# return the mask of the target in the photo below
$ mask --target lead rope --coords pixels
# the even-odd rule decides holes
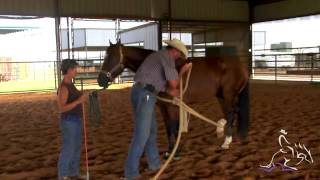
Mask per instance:
[[[100,112],[100,108],[98,98],[98,92],[102,90],[96,90],[89,93],[89,119],[91,127],[98,127],[100,124],[101,115]],[[84,140],[85,152],[85,156],[86,176],[86,180],[89,180],[90,178],[89,170],[88,155],[88,145],[87,126],[87,121],[86,114],[85,103],[82,103],[82,110],[83,126]],[[91,129],[90,133],[93,133],[92,129],[90,127],[89,130]],[[95,116],[95,121],[94,119]]]
[[[100,104],[99,102],[98,91],[100,91],[101,90],[96,90],[89,93],[89,119],[91,127],[99,127],[101,120]]]
[[[225,120],[221,120],[218,122],[213,121],[210,119],[200,114],[190,107],[183,102],[183,97],[187,90],[188,89],[191,72],[192,68],[192,63],[190,68],[189,68],[185,86],[183,89],[183,79],[184,78],[180,77],[180,98],[166,99],[168,98],[157,97],[159,100],[179,106],[179,130],[177,139],[174,147],[169,157],[161,168],[158,172],[152,179],[153,180],[157,180],[167,167],[172,160],[177,150],[181,140],[182,135],[183,131],[184,133],[188,132],[188,127],[190,115],[191,114],[206,122],[211,124],[217,127],[217,131],[223,129],[226,122]]]
[[[83,121],[84,137],[85,153],[85,157],[86,173],[86,180],[89,180],[89,172],[88,157],[87,139],[86,121],[85,110],[85,106],[83,102],[82,105],[82,109],[83,117]]]
[[[89,113],[90,119],[92,126],[96,126],[97,127],[100,123],[100,119],[101,117],[99,104],[98,99],[98,92],[102,90],[98,90],[91,92],[89,95]],[[85,109],[85,105],[86,104],[82,103],[82,112],[84,136],[85,154],[86,175],[86,180],[88,180],[90,179],[89,170],[88,155],[87,138],[86,119]],[[119,51],[120,61],[119,59],[119,64],[115,67],[109,72],[106,72],[101,70],[101,72],[106,73],[108,77],[109,76],[120,67],[122,68],[124,66],[123,63],[124,56],[123,53],[122,48],[120,45]],[[96,122],[94,122],[94,115],[96,118]],[[95,112],[95,116],[94,114]]]

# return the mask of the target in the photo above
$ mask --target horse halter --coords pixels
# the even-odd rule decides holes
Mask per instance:
[[[119,60],[119,64],[118,64],[115,66],[109,71],[102,70],[100,71],[101,73],[106,75],[108,79],[109,78],[111,80],[113,79],[112,74],[120,69],[122,70],[124,69],[124,65],[123,61],[124,57],[121,45],[119,48],[120,59]]]

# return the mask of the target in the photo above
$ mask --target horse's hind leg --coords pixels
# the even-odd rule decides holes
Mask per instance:
[[[250,97],[249,90],[249,85],[247,84],[244,89],[240,92],[239,96],[238,100],[239,99],[237,106],[238,106],[237,116],[238,128],[238,135],[241,140],[244,141],[246,140],[248,133],[249,126],[250,120],[250,102],[249,95]]]

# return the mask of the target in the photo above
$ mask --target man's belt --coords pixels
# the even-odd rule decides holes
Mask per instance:
[[[157,92],[155,88],[153,85],[140,82],[137,82],[134,84],[142,88],[143,88],[148,91],[155,94],[158,94],[158,90]]]

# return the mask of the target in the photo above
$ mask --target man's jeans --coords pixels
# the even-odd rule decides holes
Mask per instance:
[[[152,93],[137,85],[134,85],[132,89],[131,95],[131,99],[133,107],[134,117],[134,131],[132,140],[127,159],[125,165],[125,178],[131,179],[139,176],[139,167],[140,159],[144,151],[146,155],[149,167],[152,170],[156,170],[160,168],[160,161],[159,152],[157,146],[157,125],[155,109],[156,95]]]
[[[81,154],[82,134],[82,122],[81,118],[75,115],[68,115],[60,120],[61,138],[62,145],[58,164],[58,176],[60,180],[63,176],[79,176],[80,172],[80,158]]]

